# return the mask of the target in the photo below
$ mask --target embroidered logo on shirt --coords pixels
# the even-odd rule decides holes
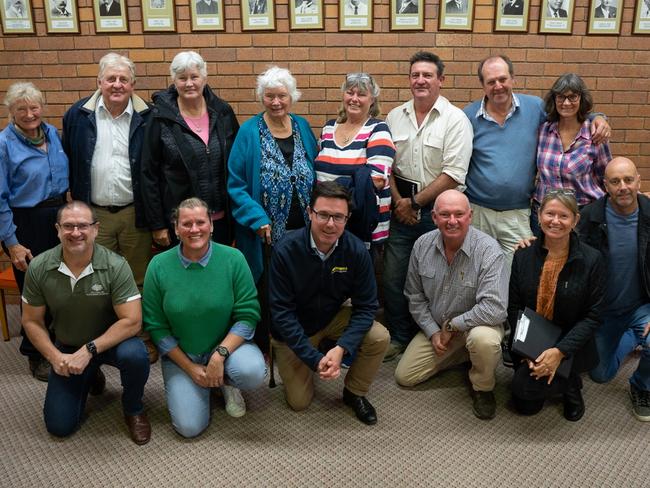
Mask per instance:
[[[108,293],[104,288],[102,284],[98,283],[96,283],[91,286],[89,293],[86,295],[91,296],[98,296],[107,295]]]
[[[338,267],[333,267],[331,271],[332,274],[337,273],[346,273],[348,270],[348,268],[343,266],[336,266]]]

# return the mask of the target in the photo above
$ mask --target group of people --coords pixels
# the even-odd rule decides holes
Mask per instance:
[[[198,436],[209,424],[212,393],[220,388],[228,415],[243,416],[247,408],[240,391],[259,387],[267,374],[266,351],[275,359],[290,408],[307,409],[314,395],[313,379],[335,380],[347,366],[342,399],[366,425],[377,423],[377,413],[366,396],[382,362],[401,357],[394,374],[398,385],[412,386],[453,365],[469,362],[473,413],[482,420],[495,417],[495,372],[508,330],[514,331],[521,310],[531,308],[563,328],[559,342],[536,358],[514,357],[513,404],[523,415],[538,412],[548,397],[563,395],[565,418],[577,421],[584,413],[580,374],[588,370],[595,381],[609,381],[627,355],[640,345],[642,357],[629,385],[634,412],[639,420],[650,420],[650,350],[650,273],[647,268],[648,201],[639,191],[639,176],[631,160],[611,157],[607,142],[611,130],[602,114],[593,113],[591,96],[581,77],[568,73],[557,80],[544,99],[514,92],[514,66],[505,55],[482,60],[477,73],[486,96],[461,110],[441,95],[445,64],[434,53],[419,51],[410,58],[409,79],[412,99],[393,109],[382,122],[377,81],[365,72],[346,75],[338,115],[324,126],[317,141],[306,120],[290,111],[301,95],[290,72],[274,65],[258,77],[256,93],[263,111],[240,125],[231,107],[209,88],[206,64],[197,52],[188,51],[177,54],[170,65],[171,87],[154,94],[150,105],[135,94],[135,66],[128,58],[111,52],[99,60],[98,91],[74,104],[64,115],[62,142],[55,128],[42,120],[43,96],[32,83],[14,83],[6,93],[11,122],[0,134],[0,240],[11,259],[22,296],[24,337],[20,347],[36,377],[48,382],[44,412],[47,430],[57,436],[69,436],[80,424],[88,394],[101,395],[106,383],[100,366],[107,363],[120,369],[125,420],[134,443],[145,444],[152,432],[141,400],[151,363],[160,355],[168,409],[175,430],[184,437]],[[378,308],[374,261],[383,256],[384,325],[375,320]],[[567,377],[555,376],[562,359],[574,358]]]

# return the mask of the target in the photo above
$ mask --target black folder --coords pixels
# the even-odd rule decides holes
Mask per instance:
[[[544,350],[555,347],[562,333],[562,329],[558,326],[533,310],[527,307],[520,315],[514,334],[514,338],[512,344],[512,351],[519,355],[534,361]],[[569,357],[562,360],[556,371],[556,375],[564,378],[568,378],[572,365],[573,358]],[[529,322],[526,331],[524,327],[522,320],[525,317]]]
[[[396,188],[402,198],[409,198],[418,193],[419,191],[419,182],[409,179],[395,173],[393,174]]]

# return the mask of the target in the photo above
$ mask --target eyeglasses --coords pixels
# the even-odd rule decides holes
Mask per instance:
[[[580,94],[577,94],[573,93],[568,95],[558,94],[555,95],[555,99],[556,103],[561,104],[562,104],[567,100],[571,103],[575,103],[579,101],[580,99]]]
[[[327,212],[322,212],[313,208],[312,213],[316,215],[317,219],[321,222],[327,223],[331,218],[335,224],[344,224],[348,220],[348,216],[343,214],[331,214]]]
[[[568,188],[554,188],[556,189],[551,189],[546,192],[544,196],[558,196],[558,195],[574,197],[575,199],[576,192],[574,189]]]
[[[75,224],[71,223],[66,223],[58,224],[63,230],[63,231],[68,233],[73,232],[76,228],[81,232],[87,232],[91,227],[97,223],[97,221],[89,223],[83,223],[85,222]]]

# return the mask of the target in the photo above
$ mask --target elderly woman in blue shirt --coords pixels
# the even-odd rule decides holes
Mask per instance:
[[[8,125],[0,134],[0,240],[5,251],[10,257],[18,287],[22,294],[25,273],[31,259],[38,254],[58,244],[55,226],[58,208],[64,203],[68,186],[68,160],[63,150],[56,128],[42,121],[44,99],[42,94],[32,83],[20,82],[12,85],[8,88],[4,102],[8,108],[10,121]],[[49,365],[23,334],[21,352],[28,356],[32,375],[43,381],[47,381]]]

